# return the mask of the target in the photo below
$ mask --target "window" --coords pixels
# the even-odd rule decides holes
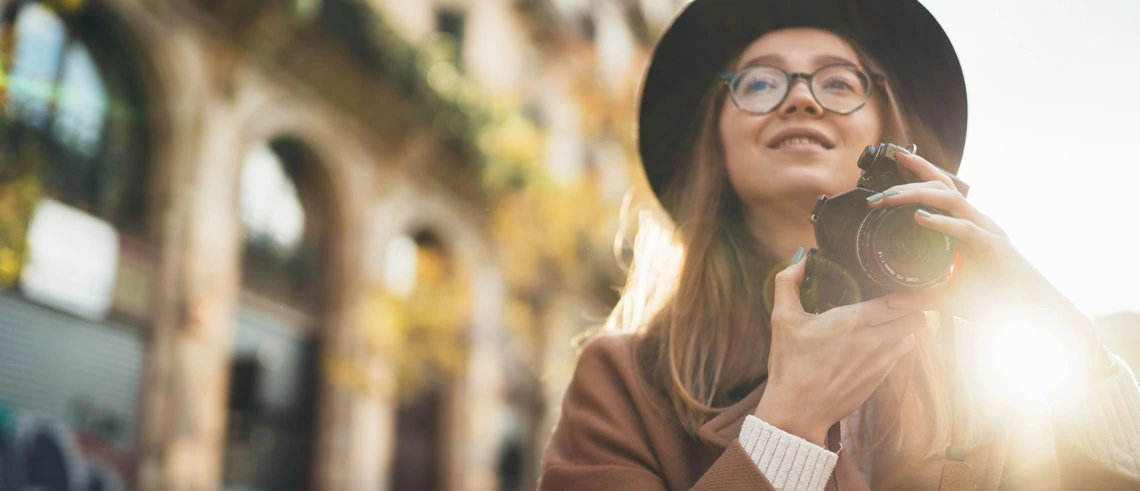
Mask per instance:
[[[110,37],[115,29],[97,12],[88,7],[65,16],[37,1],[20,6],[15,18],[15,44],[8,73],[8,97],[2,113],[9,128],[7,137],[35,140],[42,149],[35,164],[49,196],[98,216],[130,231],[141,232],[144,225],[144,168],[142,164],[145,115],[140,87],[129,64],[131,59],[117,47],[123,45]]]
[[[314,186],[298,187],[299,183],[313,184],[315,159],[300,142],[290,139],[279,139],[254,146],[246,155],[242,172],[240,194],[240,211],[245,239],[242,282],[244,287],[267,298],[309,313],[315,313],[321,301],[320,271],[321,253],[319,238],[325,233],[321,228],[329,225],[323,214],[327,204],[321,201]]]
[[[304,230],[304,213],[293,182],[286,172],[280,157],[265,143],[255,146],[247,155],[242,170],[240,208],[247,241],[257,244],[273,256],[288,257],[299,249]]]

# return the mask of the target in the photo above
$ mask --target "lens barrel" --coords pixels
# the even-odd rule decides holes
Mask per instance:
[[[862,268],[877,283],[884,286],[894,286],[906,289],[919,289],[941,282],[951,274],[957,251],[955,240],[950,236],[918,225],[913,218],[918,209],[937,212],[931,208],[919,205],[903,205],[903,206],[873,210],[862,223],[858,234],[857,253]]]

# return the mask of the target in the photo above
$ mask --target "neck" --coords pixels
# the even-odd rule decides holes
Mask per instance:
[[[805,203],[789,200],[779,200],[748,207],[746,215],[747,227],[754,238],[771,254],[778,260],[789,260],[800,246],[809,249],[816,246],[816,242],[813,227],[809,217],[815,202]]]

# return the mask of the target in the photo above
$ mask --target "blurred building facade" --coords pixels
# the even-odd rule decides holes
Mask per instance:
[[[50,489],[233,490],[531,489],[576,354],[569,340],[607,315],[623,277],[615,259],[622,204],[643,189],[633,137],[637,87],[653,41],[681,3],[671,0],[0,0],[5,19],[0,37],[0,100],[4,101],[0,162],[0,489],[20,485]],[[1105,341],[1136,367],[1136,316],[1121,315],[1098,322]]]
[[[100,483],[104,489],[531,489],[575,354],[568,340],[607,314],[622,276],[614,257],[621,202],[641,184],[633,138],[636,90],[651,43],[678,6],[675,0],[439,0],[410,2],[399,0],[6,0],[2,39],[5,165],[0,171],[0,313],[0,446],[6,478],[51,489],[61,478],[75,488]]]

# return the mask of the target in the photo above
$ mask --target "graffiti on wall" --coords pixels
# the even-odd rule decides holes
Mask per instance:
[[[31,489],[46,491],[125,491],[130,488],[129,478],[133,463],[115,442],[123,442],[128,422],[122,416],[99,407],[88,398],[81,395],[73,398],[68,406],[66,421],[40,413],[20,410],[13,405],[0,402],[0,491],[20,491]]]

